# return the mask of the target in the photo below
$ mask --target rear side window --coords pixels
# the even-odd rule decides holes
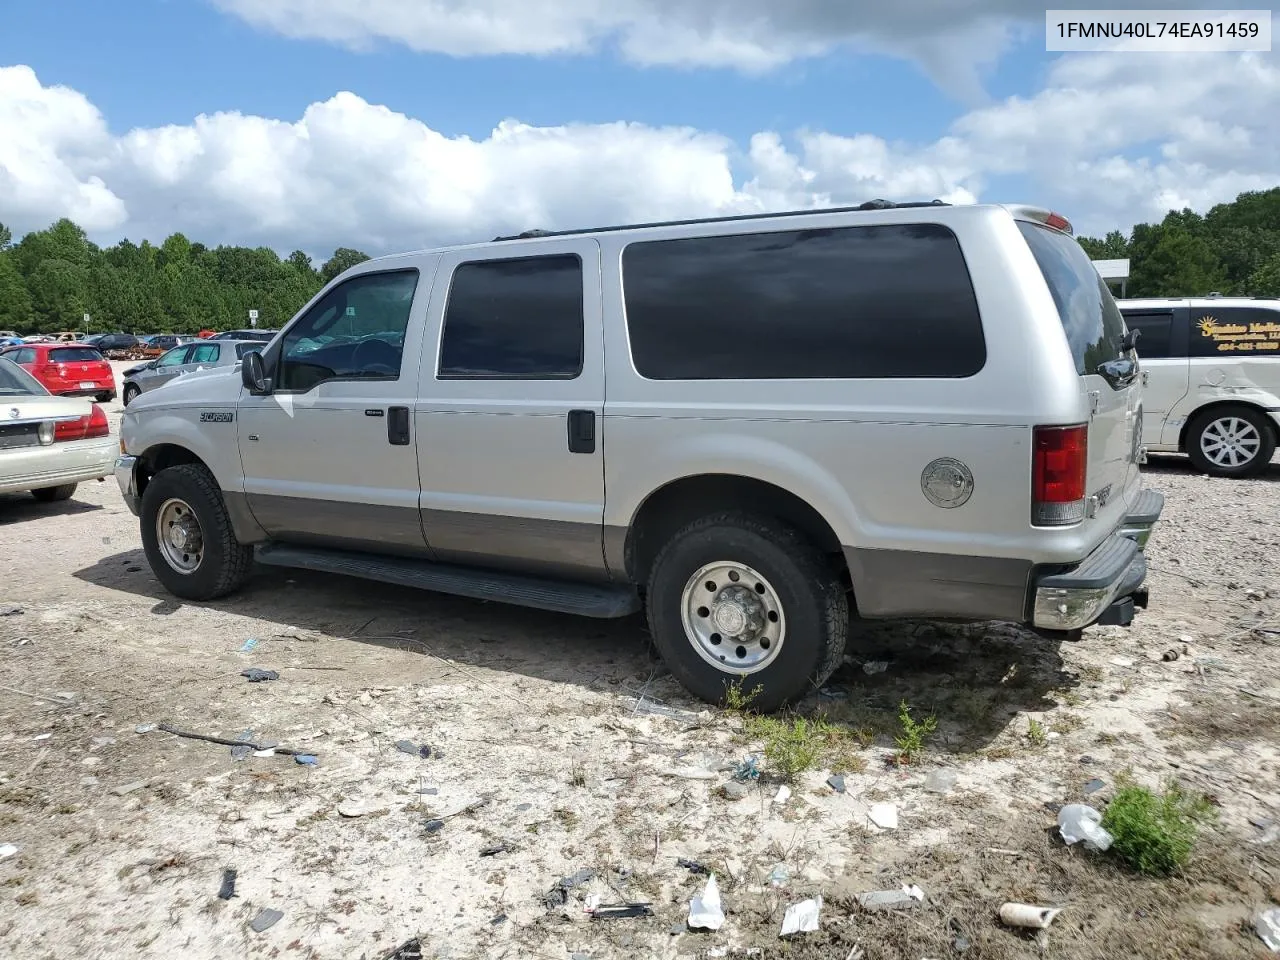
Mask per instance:
[[[651,380],[930,378],[961,378],[976,374],[986,362],[985,340],[972,283],[956,236],[943,225],[916,224],[833,228],[643,242],[628,245],[623,254],[623,280],[628,329],[635,369]]]
[[[461,263],[454,272],[445,314],[438,375],[440,379],[574,379],[582,373],[584,344],[583,273],[581,258],[571,254]]]
[[[218,363],[220,352],[220,346],[217,344],[201,344],[191,348],[191,354],[186,363]]]
[[[1018,225],[1038,264],[1055,302],[1079,375],[1095,374],[1100,364],[1120,358],[1125,331],[1124,320],[1105,282],[1079,243],[1070,236],[1044,226],[1019,220]]]
[[[1174,356],[1172,347],[1174,316],[1172,311],[1154,311],[1146,312],[1122,311],[1123,318],[1128,329],[1140,331],[1140,336],[1136,345],[1136,350],[1140,358],[1151,359],[1169,358]]]
[[[49,353],[50,363],[90,362],[102,361],[103,357],[96,349],[89,347],[69,347],[53,349]]]
[[[1213,308],[1195,308],[1191,312],[1190,355],[1194,357],[1229,355],[1256,355],[1280,357],[1280,310],[1250,307],[1233,307]]]
[[[259,352],[264,348],[264,343],[256,342],[243,341],[235,344],[236,348],[236,355],[238,359],[242,359],[247,353],[254,352]]]

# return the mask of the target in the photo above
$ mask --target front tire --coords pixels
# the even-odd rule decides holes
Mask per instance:
[[[127,406],[140,394],[140,389],[134,385],[127,385],[124,389],[122,397],[123,406]]]
[[[849,629],[849,603],[837,572],[797,529],[745,513],[726,513],[698,519],[678,532],[660,552],[652,568],[647,591],[647,613],[653,641],[673,675],[690,692],[709,703],[724,703],[728,687],[739,682],[753,709],[771,713],[794,702],[823,683],[840,663]]]
[[[140,515],[141,534],[145,553],[152,571],[170,593],[187,600],[204,601],[221,597],[237,589],[249,575],[253,557],[252,547],[240,544],[234,533],[220,490],[213,476],[202,464],[184,464],[163,470],[152,478],[142,496]]]
[[[1275,451],[1276,441],[1272,426],[1264,415],[1252,408],[1241,406],[1222,406],[1204,412],[1194,418],[1188,430],[1186,445],[1188,456],[1197,469],[1212,476],[1242,478],[1254,476],[1266,469]]]
[[[50,503],[70,499],[78,488],[78,484],[73,483],[54,487],[36,489],[31,491],[33,498],[42,503]]]

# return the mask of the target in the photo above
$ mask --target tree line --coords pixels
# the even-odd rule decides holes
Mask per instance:
[[[46,229],[28,233],[15,243],[10,230],[0,223],[0,328],[27,334],[86,329],[82,316],[89,314],[88,332],[193,333],[205,328],[223,330],[248,326],[248,310],[259,310],[258,325],[266,330],[280,327],[327,282],[368,255],[344,246],[317,268],[305,253],[296,250],[283,260],[273,249],[221,245],[211,249],[176,232],[157,247],[144,239],[139,245],[126,239],[104,249],[91,242],[79,225],[62,218]],[[1276,189],[1243,193],[1233,201],[1215,206],[1203,215],[1188,209],[1169,212],[1160,223],[1140,223],[1127,235],[1114,230],[1102,238],[1080,237],[1080,242],[1093,259],[1130,259],[1130,297],[1175,297],[1211,294],[1280,297],[1280,186]]]

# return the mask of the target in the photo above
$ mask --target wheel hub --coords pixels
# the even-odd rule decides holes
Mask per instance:
[[[720,670],[737,674],[751,674],[763,669],[776,659],[785,635],[785,622],[779,597],[767,580],[748,566],[731,560],[705,565],[689,579],[683,592],[681,613],[688,640],[703,659]]]
[[[187,502],[173,497],[163,503],[156,516],[156,532],[158,545],[165,562],[175,571],[184,574],[191,574],[200,567],[203,557],[203,533],[198,519]]]

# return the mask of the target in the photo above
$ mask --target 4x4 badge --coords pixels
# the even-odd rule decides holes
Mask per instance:
[[[974,488],[974,478],[970,469],[962,462],[953,458],[939,458],[929,463],[921,474],[921,488],[924,495],[932,504],[941,508],[949,509],[963,506],[970,498]]]

